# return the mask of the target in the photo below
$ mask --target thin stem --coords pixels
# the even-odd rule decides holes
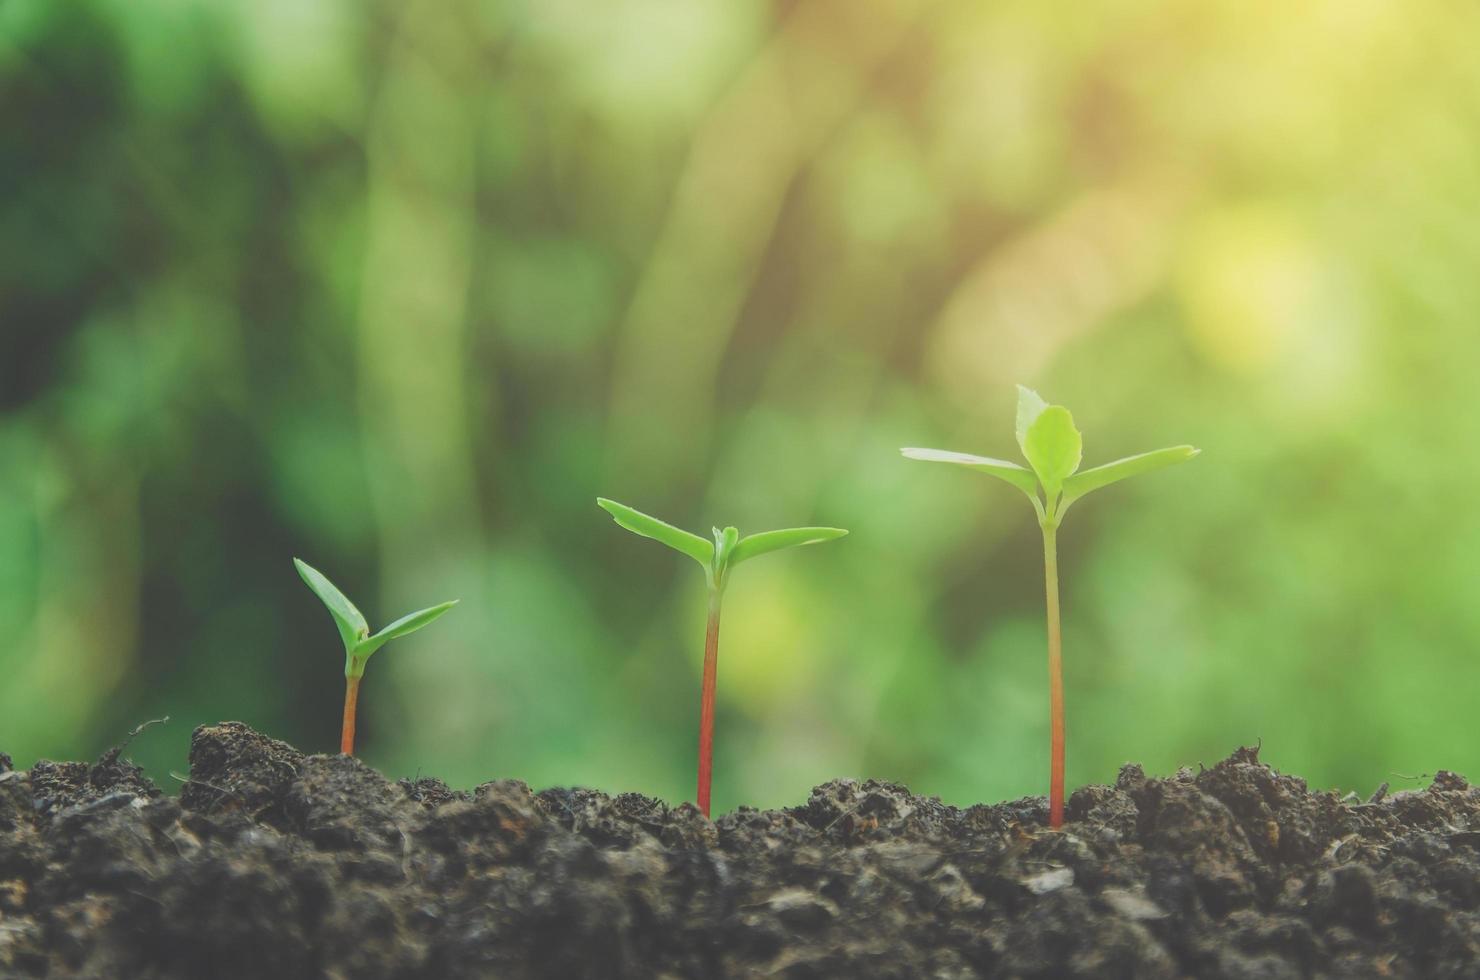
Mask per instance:
[[[1041,527],[1047,520],[1047,516],[1044,505],[1037,492],[1025,492],[1028,498],[1033,506],[1039,520]]]
[[[714,714],[717,671],[717,659],[720,617],[721,595],[718,589],[712,588],[710,592],[701,693],[701,710],[699,744],[697,800],[698,808],[707,818],[710,814]]]
[[[1050,699],[1051,752],[1049,806],[1050,827],[1057,829],[1062,825],[1065,789],[1065,737],[1062,668],[1062,649],[1056,547],[1056,526],[1045,524],[1043,528],[1044,545]]]
[[[356,716],[357,700],[360,681],[360,677],[351,677],[346,679],[346,686],[341,739],[341,753],[348,755],[353,755],[356,724]]]

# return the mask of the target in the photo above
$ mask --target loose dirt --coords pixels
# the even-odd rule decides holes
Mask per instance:
[[[1157,779],[1127,765],[1114,784],[1075,791],[1062,832],[1049,831],[1042,798],[957,809],[888,782],[837,780],[816,788],[804,805],[773,812],[742,808],[710,822],[691,806],[579,789],[532,791],[521,782],[501,779],[461,793],[434,779],[393,782],[351,757],[302,754],[237,722],[199,728],[192,737],[190,778],[178,799],[166,796],[114,749],[95,764],[42,762],[19,772],[0,754],[0,977],[197,978],[726,978],[1269,978],[1480,978],[1480,791],[1442,771],[1425,790],[1396,792],[1369,803],[1338,797],[1260,763],[1256,749],[1240,749],[1212,768]]]

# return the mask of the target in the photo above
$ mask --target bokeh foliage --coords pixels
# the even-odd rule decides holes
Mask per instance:
[[[31,759],[95,755],[144,718],[172,715],[131,750],[163,782],[182,769],[189,726],[235,717],[308,747],[333,749],[341,688],[337,639],[288,560],[302,554],[359,597],[372,617],[460,595],[458,615],[391,651],[361,710],[362,754],[395,774],[438,773],[463,786],[493,776],[691,796],[703,603],[687,563],[615,530],[592,501],[604,493],[691,527],[834,524],[854,532],[836,547],[758,568],[730,590],[721,665],[715,795],[720,806],[798,802],[810,785],[841,774],[885,775],[958,803],[1045,791],[1047,717],[1038,532],[1009,487],[899,459],[903,444],[1010,455],[1015,381],[1073,408],[1098,463],[1153,444],[1197,443],[1202,460],[1086,500],[1062,543],[1070,785],[1107,779],[1129,758],[1163,772],[1263,738],[1267,759],[1326,784],[1368,789],[1393,771],[1480,770],[1472,717],[1480,696],[1480,413],[1475,406],[1480,318],[1480,9],[1433,0],[1048,4],[962,0],[247,1],[6,0],[0,10],[0,749]]]

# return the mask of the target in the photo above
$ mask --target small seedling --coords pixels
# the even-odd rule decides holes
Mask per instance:
[[[735,527],[713,528],[713,542],[608,499],[598,498],[597,503],[611,514],[617,524],[636,534],[656,540],[694,559],[703,566],[708,586],[708,617],[702,680],[697,795],[698,808],[707,818],[710,814],[713,731],[720,615],[722,597],[732,567],[750,558],[779,550],[832,540],[848,534],[846,530],[827,527],[804,527],[757,533],[742,538]]]
[[[351,601],[321,573],[296,557],[294,563],[303,580],[329,610],[337,626],[344,644],[346,656],[345,665],[346,686],[340,751],[348,756],[353,754],[359,684],[369,657],[388,641],[414,632],[431,623],[456,605],[458,600],[449,601],[404,616],[372,636],[364,617]]]
[[[1064,751],[1065,747],[1059,597],[1055,535],[1065,513],[1075,501],[1093,491],[1118,481],[1193,458],[1201,451],[1185,444],[1128,457],[1080,472],[1082,440],[1066,407],[1048,404],[1035,392],[1019,385],[1016,431],[1018,444],[1031,469],[1009,461],[933,449],[906,448],[901,451],[907,458],[955,464],[992,475],[1014,486],[1027,495],[1038,517],[1044,543],[1051,729],[1050,825],[1055,828],[1062,826],[1064,798]]]

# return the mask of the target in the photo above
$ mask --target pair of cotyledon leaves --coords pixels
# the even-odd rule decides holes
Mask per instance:
[[[1193,458],[1201,451],[1186,444],[1127,457],[1079,472],[1082,455],[1082,437],[1066,407],[1046,403],[1036,392],[1020,385],[1016,423],[1017,442],[1031,469],[1009,461],[944,450],[909,448],[900,450],[907,458],[949,463],[984,472],[1019,488],[1030,498],[1043,521],[1054,526],[1074,501],[1109,484]]]
[[[847,534],[847,530],[828,527],[803,527],[761,532],[741,537],[735,527],[713,528],[713,542],[610,499],[598,497],[597,504],[610,513],[617,524],[636,534],[656,540],[694,559],[702,565],[712,586],[722,588],[726,581],[728,569],[750,558],[780,550],[833,540]]]
[[[296,557],[293,562],[304,581],[330,611],[342,638],[346,653],[346,677],[360,677],[367,659],[389,640],[407,635],[431,623],[456,605],[458,600],[448,601],[404,616],[372,635],[365,617],[346,596],[321,573]]]

